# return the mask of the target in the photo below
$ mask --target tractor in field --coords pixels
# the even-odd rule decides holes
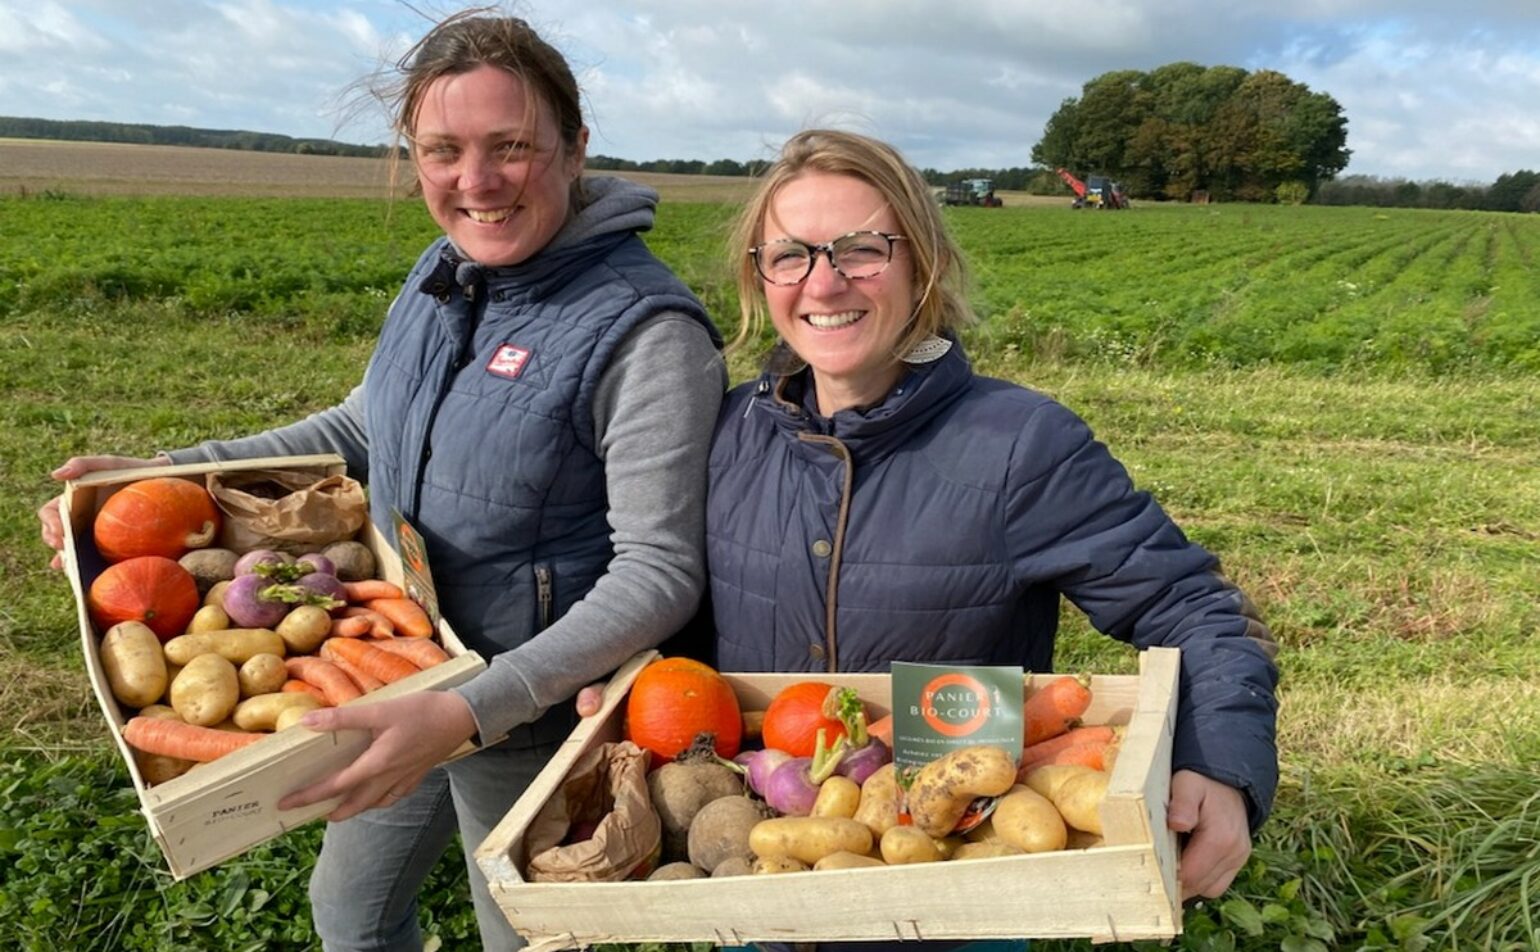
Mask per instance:
[[[947,186],[941,197],[943,204],[950,206],[967,206],[1000,207],[1004,204],[995,194],[992,180],[985,177],[960,181]]]
[[[1120,184],[1116,183],[1105,176],[1096,175],[1088,176],[1084,182],[1065,169],[1059,168],[1055,170],[1059,176],[1077,195],[1071,207],[1077,209],[1087,207],[1111,210],[1126,209],[1130,207],[1129,201]]]

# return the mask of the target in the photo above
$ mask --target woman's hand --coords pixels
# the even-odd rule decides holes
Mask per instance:
[[[1239,790],[1190,770],[1181,770],[1172,776],[1167,828],[1189,835],[1181,854],[1179,872],[1183,900],[1197,896],[1215,899],[1226,890],[1249,857],[1251,846],[1246,801]]]
[[[171,461],[168,457],[145,459],[117,456],[86,456],[71,458],[50,473],[51,477],[61,481],[75,479],[95,471],[169,465]],[[60,552],[64,543],[64,530],[60,508],[61,496],[56,496],[39,508],[38,515],[41,525],[42,542],[55,551],[49,566],[56,570],[63,568]]]
[[[340,708],[325,708],[306,714],[301,724],[316,731],[367,730],[373,735],[370,745],[348,766],[313,785],[288,794],[279,801],[279,809],[293,809],[339,796],[343,798],[326,819],[337,822],[372,808],[390,806],[412,792],[431,769],[441,763],[478,731],[467,701],[449,691],[426,691],[387,701]]]

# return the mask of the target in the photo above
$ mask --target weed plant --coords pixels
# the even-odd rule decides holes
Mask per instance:
[[[1530,264],[1540,249],[1540,217],[1468,213],[1222,206],[1097,215],[1053,209],[958,209],[947,212],[972,262],[980,320],[964,341],[980,370],[1048,392],[1081,414],[1131,472],[1257,601],[1280,640],[1282,789],[1250,863],[1224,898],[1191,906],[1177,948],[1207,952],[1540,948],[1540,548],[1540,279]],[[90,198],[0,199],[0,559],[0,714],[10,726],[0,773],[0,934],[22,949],[254,949],[315,947],[304,889],[320,830],[314,824],[179,884],[165,872],[81,671],[76,608],[37,540],[35,508],[57,490],[46,473],[71,453],[139,453],[253,432],[335,404],[359,380],[383,312],[434,229],[417,207],[357,201]],[[648,241],[704,298],[730,337],[738,304],[721,250],[731,207],[667,205]],[[437,868],[421,902],[431,948],[470,948],[474,928],[458,854]],[[1064,610],[1059,669],[1131,673],[1135,656]],[[753,350],[733,355],[735,379],[754,372]],[[1034,950],[1083,949],[1084,943],[1038,942]]]

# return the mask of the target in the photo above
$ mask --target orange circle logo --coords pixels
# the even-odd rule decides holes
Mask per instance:
[[[987,721],[990,711],[989,692],[981,682],[963,673],[954,672],[937,676],[926,684],[921,693],[920,706],[924,721],[939,734],[949,737],[963,737],[975,732]]]

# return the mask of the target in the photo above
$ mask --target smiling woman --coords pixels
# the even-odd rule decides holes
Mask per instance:
[[[310,729],[368,731],[372,743],[351,765],[280,800],[283,810],[337,798],[309,888],[316,929],[327,948],[420,947],[416,895],[430,869],[459,833],[468,858],[571,729],[570,695],[672,634],[692,616],[702,590],[706,447],[726,381],[716,330],[693,294],[645,246],[638,235],[652,227],[657,193],[617,178],[581,179],[587,137],[574,78],[562,56],[517,18],[464,14],[443,21],[403,58],[386,91],[428,209],[443,234],[423,252],[389,310],[364,379],[343,403],[285,427],[242,439],[207,442],[157,459],[188,462],[332,452],[368,482],[372,520],[389,538],[398,512],[419,530],[434,569],[441,611],[466,644],[490,660],[484,673],[450,691],[424,692],[368,705],[315,711],[304,722]],[[484,947],[510,950],[521,945],[472,861],[469,878]],[[158,462],[86,457],[71,459],[52,474],[70,480],[94,469]],[[56,500],[41,509],[44,539],[57,549],[63,534]],[[469,739],[485,744],[477,753],[440,765]]]

